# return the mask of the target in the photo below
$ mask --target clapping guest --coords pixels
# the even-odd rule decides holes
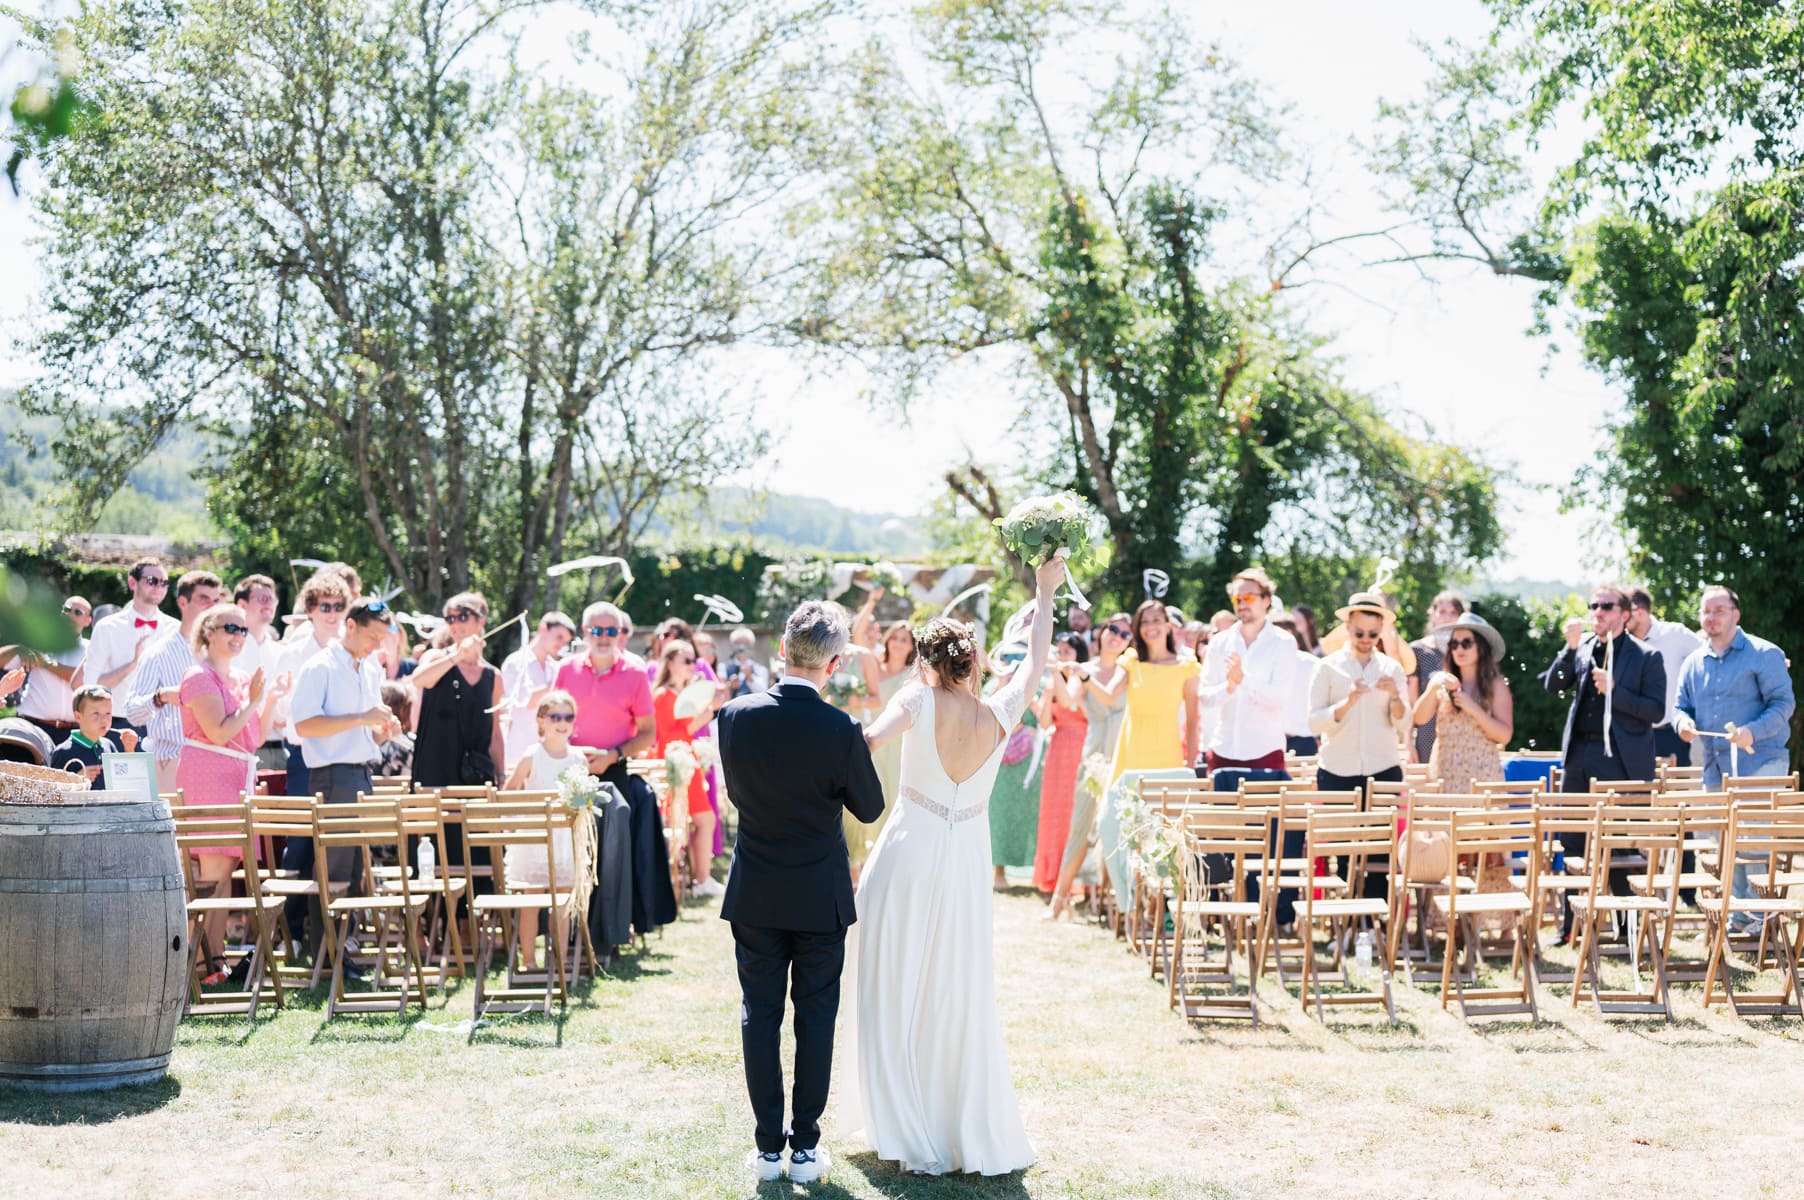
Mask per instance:
[[[245,611],[236,604],[216,604],[202,613],[194,625],[189,644],[194,662],[181,679],[178,691],[183,738],[174,779],[188,805],[232,804],[253,792],[263,718],[276,697],[262,667],[247,675],[232,665],[242,654],[250,631]],[[196,850],[200,881],[227,889],[240,853],[229,846]],[[205,939],[215,974],[223,978],[224,911],[206,914]]]
[[[1464,599],[1458,592],[1443,591],[1433,598],[1427,610],[1428,631],[1425,637],[1409,644],[1415,658],[1415,667],[1409,674],[1409,702],[1412,713],[1435,673],[1443,669],[1446,659],[1446,644],[1452,625],[1468,608]],[[1437,723],[1432,716],[1427,722],[1414,726],[1413,761],[1425,762],[1429,760],[1435,739]]]
[[[295,602],[306,620],[299,622],[272,655],[273,673],[290,681],[290,686],[306,663],[339,640],[351,599],[350,589],[339,574],[321,570],[304,582]],[[286,748],[285,794],[293,796],[313,795],[300,737],[291,727],[288,699],[279,700],[271,716],[271,733],[282,738]],[[297,924],[305,907],[297,902],[291,906],[291,930],[297,940],[301,934]]]
[[[702,706],[691,716],[677,716],[676,705],[680,694],[696,676],[696,655],[691,644],[680,639],[665,640],[653,691],[655,754],[664,758],[670,747],[678,743],[692,747],[695,739],[714,717],[717,696],[712,692]],[[708,799],[704,770],[699,765],[688,782],[686,796],[670,795],[669,804],[687,803],[689,843],[686,849],[691,858],[692,895],[704,897],[722,894],[725,889],[710,877],[716,818]]]
[[[135,561],[128,571],[127,586],[131,598],[129,605],[95,621],[87,655],[82,665],[71,679],[71,688],[94,684],[116,691],[121,689],[138,662],[149,639],[176,626],[180,622],[159,609],[169,589],[168,574],[159,559],[146,557]],[[125,718],[122,710],[114,714],[120,719]]]
[[[1097,755],[1107,762],[1113,760],[1126,717],[1128,698],[1126,687],[1111,695],[1096,681],[1114,679],[1121,655],[1132,645],[1131,615],[1118,611],[1094,632],[1098,653],[1093,661],[1083,664],[1086,733],[1081,757],[1084,764]],[[1068,913],[1070,892],[1085,858],[1098,815],[1099,797],[1079,787],[1073,793],[1072,814],[1046,919],[1056,919]]]
[[[398,731],[380,744],[379,764],[376,773],[386,778],[411,777],[414,746],[413,736],[408,731],[413,728],[412,691],[403,684],[390,679],[381,683],[380,694],[382,703],[395,718]]]
[[[1063,855],[1072,821],[1076,781],[1083,762],[1089,723],[1085,706],[1086,682],[1082,668],[1089,658],[1088,647],[1082,636],[1064,632],[1054,642],[1055,659],[1035,709],[1041,727],[1052,731],[1042,764],[1033,884],[1043,893],[1053,894],[1061,871]]]
[[[1200,707],[1198,686],[1199,664],[1193,655],[1178,651],[1174,630],[1164,605],[1155,599],[1140,603],[1131,620],[1132,647],[1118,657],[1113,676],[1095,681],[1092,693],[1107,704],[1126,694],[1126,716],[1111,767],[1111,783],[1126,771],[1189,766],[1198,748]]]
[[[510,704],[506,712],[503,762],[510,768],[538,743],[536,713],[541,699],[553,689],[563,655],[576,637],[576,623],[562,612],[553,610],[544,614],[526,645],[506,657],[501,664],[501,684]]]
[[[442,614],[456,642],[424,656],[406,682],[417,698],[418,720],[414,738],[413,781],[417,787],[474,786],[500,782],[505,750],[498,712],[503,702],[499,671],[483,657],[488,603],[478,592],[464,592],[447,599]],[[462,829],[446,829],[445,862],[462,867],[465,862]],[[489,850],[479,847],[469,856],[472,865],[489,865]]]
[[[1364,790],[1372,782],[1400,782],[1404,776],[1400,740],[1408,727],[1407,680],[1399,663],[1376,652],[1387,607],[1377,593],[1358,592],[1336,613],[1349,632],[1349,645],[1322,658],[1312,677],[1309,708],[1310,726],[1321,738],[1316,782],[1321,790]]]
[[[1504,778],[1500,750],[1513,737],[1513,696],[1499,666],[1506,650],[1501,635],[1478,615],[1464,612],[1450,625],[1446,669],[1435,673],[1414,708],[1413,719],[1419,725],[1434,718],[1438,732],[1430,760],[1430,777],[1440,783],[1443,791],[1456,794],[1470,792],[1474,782]]]
[[[1236,574],[1227,587],[1235,606],[1236,624],[1211,640],[1198,693],[1202,704],[1220,713],[1206,758],[1210,772],[1226,767],[1282,770],[1284,766],[1286,701],[1291,697],[1298,662],[1296,641],[1269,621],[1274,586],[1263,570],[1254,566]]]
[[[872,716],[881,711],[915,674],[913,669],[917,659],[916,637],[907,622],[897,621],[884,631],[878,652],[859,655],[870,707],[863,716]],[[877,821],[866,825],[847,809],[842,817],[854,879],[858,876],[898,798],[901,772],[901,739],[894,739],[873,750],[872,758],[884,790],[885,806]]]

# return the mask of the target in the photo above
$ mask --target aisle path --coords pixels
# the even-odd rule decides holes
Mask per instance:
[[[999,993],[1023,1113],[1042,1158],[1026,1175],[986,1181],[910,1179],[864,1156],[842,1161],[826,1196],[962,1197],[1517,1196],[1659,1179],[1661,1195],[1789,1194],[1804,1081],[1804,1035],[1795,1024],[1745,1025],[1691,1008],[1679,1024],[1608,1027],[1561,1009],[1552,1025],[1469,1031],[1423,996],[1404,992],[1402,1029],[1359,1015],[1323,1032],[1289,1000],[1276,998],[1274,1025],[1185,1028],[1137,962],[1097,928],[1041,923],[1039,899],[1019,891],[997,899]],[[294,1008],[252,1029],[236,1019],[184,1024],[170,1083],[104,1096],[27,1099],[0,1092],[0,1193],[8,1197],[165,1197],[235,1191],[298,1198],[374,1195],[573,1197],[751,1197],[738,1165],[751,1135],[739,1064],[737,1002],[729,932],[710,907],[690,906],[678,926],[626,961],[558,1026],[539,1020],[507,1020],[469,1040],[457,1027],[470,1014],[468,987],[411,1021],[344,1019],[325,1027],[316,1009]]]

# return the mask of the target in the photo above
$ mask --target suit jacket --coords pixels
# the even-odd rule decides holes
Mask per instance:
[[[1666,685],[1663,659],[1650,646],[1625,633],[1615,640],[1613,686],[1608,698],[1611,711],[1611,743],[1629,778],[1650,780],[1656,777],[1653,726],[1665,719]],[[1592,687],[1593,656],[1597,645],[1596,635],[1587,635],[1576,649],[1563,649],[1540,679],[1550,693],[1576,692],[1565,724],[1561,754],[1570,762],[1581,701],[1586,689]]]
[[[789,931],[827,933],[848,927],[857,919],[841,810],[869,824],[885,809],[882,789],[859,723],[804,684],[791,684],[731,701],[718,715],[719,750],[728,790],[739,815],[732,867],[721,909],[721,918],[742,924]]]

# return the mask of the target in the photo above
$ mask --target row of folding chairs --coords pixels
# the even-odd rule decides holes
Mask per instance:
[[[473,967],[477,1017],[496,1011],[550,1011],[566,1002],[569,982],[599,968],[583,914],[573,910],[574,879],[558,877],[555,845],[584,815],[565,807],[553,792],[503,792],[488,787],[368,793],[351,803],[326,804],[322,797],[248,796],[230,805],[187,805],[179,793],[169,797],[187,882],[191,964],[188,1013],[253,1015],[266,999],[281,1006],[285,986],[330,986],[325,1013],[404,1012],[410,1003],[427,1004],[428,984],[441,989]],[[212,912],[243,922],[248,972],[243,990],[204,990],[201,980],[215,947],[205,946],[201,927]],[[531,973],[518,968],[517,915],[539,909],[566,913],[574,935],[569,945],[548,935],[549,968]],[[293,897],[318,906],[320,941],[311,966],[301,965],[285,934],[282,908]],[[236,852],[242,864],[224,887],[210,887],[199,875],[193,855],[208,851]],[[507,847],[529,856],[545,855],[547,883],[506,878]],[[280,867],[279,846],[295,837],[313,841],[315,867],[306,875]],[[429,838],[442,860],[455,835],[464,853],[423,874],[412,848]],[[489,986],[489,968],[498,949],[506,956],[504,985]],[[368,969],[368,989],[352,989],[349,976],[354,957]],[[488,865],[475,864],[476,851],[487,851]],[[473,939],[465,940],[463,910]]]
[[[1286,955],[1294,955],[1302,1000],[1320,1019],[1328,1005],[1376,1003],[1394,1019],[1391,980],[1395,967],[1433,966],[1425,916],[1431,906],[1447,930],[1439,971],[1443,1008],[1456,1001],[1465,1017],[1519,1013],[1535,1017],[1537,927],[1572,905],[1579,965],[1573,976],[1539,980],[1573,984],[1572,1003],[1589,998],[1600,1013],[1657,1013],[1671,1018],[1671,981],[1704,979],[1706,1005],[1726,1001],[1737,1013],[1804,1012],[1797,980],[1804,930],[1791,889],[1804,881],[1792,865],[1793,841],[1804,837],[1804,798],[1794,777],[1730,780],[1721,793],[1705,793],[1629,784],[1582,795],[1547,794],[1543,780],[1477,785],[1471,795],[1441,795],[1420,784],[1375,784],[1365,793],[1322,792],[1295,781],[1246,782],[1236,793],[1213,793],[1203,781],[1147,781],[1141,795],[1167,821],[1177,864],[1169,879],[1148,871],[1136,879],[1128,939],[1167,982],[1171,1005],[1191,1017],[1258,1017],[1257,983],[1267,968],[1287,984]],[[1477,989],[1480,921],[1504,924],[1512,985]],[[1732,949],[1782,974],[1778,992],[1737,994],[1727,956]],[[1604,985],[1605,931],[1614,925],[1629,932],[1612,950],[1630,957],[1637,988],[1611,990]],[[1670,969],[1674,931],[1687,920],[1703,926],[1704,960]],[[1353,988],[1346,955],[1356,926],[1373,934],[1373,969]],[[1297,935],[1286,938],[1276,925],[1277,890],[1296,893]],[[1737,940],[1731,916],[1765,917],[1757,938]],[[1403,946],[1406,908],[1415,907],[1420,946]],[[1736,863],[1742,863],[1754,895],[1732,895]],[[1677,909],[1683,892],[1697,892],[1700,908],[1694,915]],[[1328,962],[1316,959],[1317,934],[1326,935]]]

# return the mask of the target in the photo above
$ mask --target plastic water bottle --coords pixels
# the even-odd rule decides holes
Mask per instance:
[[[1355,948],[1355,960],[1359,975],[1368,977],[1373,969],[1374,947],[1374,939],[1371,930],[1361,930],[1357,936]]]
[[[429,838],[422,838],[417,847],[416,856],[417,878],[422,881],[434,879],[436,866],[436,849],[433,841]]]

